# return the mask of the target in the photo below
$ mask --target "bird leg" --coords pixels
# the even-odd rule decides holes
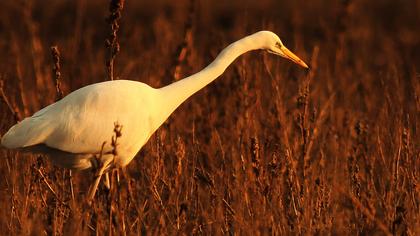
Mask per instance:
[[[72,170],[69,170],[69,180],[71,195],[73,203],[74,201],[74,191],[73,187],[72,174]]]
[[[94,197],[100,181],[102,176],[103,175],[105,170],[108,169],[108,168],[113,160],[112,158],[108,158],[110,159],[106,159],[104,162],[100,162],[100,165],[95,174],[95,179],[89,190],[88,197],[88,201],[90,202]]]
[[[109,190],[111,187],[110,183],[109,172],[106,172],[105,175],[105,179],[103,181],[104,186]]]

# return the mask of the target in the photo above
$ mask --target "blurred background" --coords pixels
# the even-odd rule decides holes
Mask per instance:
[[[420,1],[317,0],[276,1],[272,0],[240,1],[183,0],[175,1],[125,1],[118,36],[121,50],[114,63],[116,77],[144,82],[154,87],[160,87],[199,71],[212,61],[222,49],[232,42],[260,30],[270,30],[279,35],[284,44],[312,67],[310,74],[288,61],[263,52],[248,53],[235,61],[220,78],[186,101],[157,132],[123,173],[116,195],[101,189],[96,205],[89,209],[83,208],[81,201],[87,188],[88,174],[75,173],[69,181],[69,172],[55,167],[41,157],[0,149],[0,206],[5,210],[0,213],[0,230],[9,234],[25,234],[31,232],[58,234],[71,232],[129,234],[139,233],[152,234],[198,233],[207,234],[333,234],[348,235],[373,234],[420,235],[419,194],[420,46]],[[61,84],[65,95],[85,85],[107,80],[105,40],[111,29],[105,19],[109,16],[109,2],[104,0],[17,1],[1,0],[0,5],[0,98],[0,134],[24,117],[55,101],[55,90],[51,46],[56,45],[61,53]],[[55,194],[44,184],[49,183]]]

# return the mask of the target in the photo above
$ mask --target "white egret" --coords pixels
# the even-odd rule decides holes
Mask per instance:
[[[53,163],[61,167],[79,170],[97,168],[96,179],[90,190],[89,197],[93,197],[102,174],[112,168],[126,166],[153,134],[177,107],[188,98],[221,75],[230,64],[240,55],[252,50],[262,49],[290,60],[306,68],[309,68],[303,61],[285,47],[277,35],[269,31],[260,31],[235,42],[231,44],[220,53],[214,61],[198,73],[158,89],[153,88],[141,82],[125,80],[107,81],[86,86],[71,93],[62,99],[44,108],[10,128],[8,132],[1,138],[1,145],[7,148],[42,153],[50,157]],[[115,121],[123,126],[122,135],[118,140],[118,156],[113,156],[111,141]]]

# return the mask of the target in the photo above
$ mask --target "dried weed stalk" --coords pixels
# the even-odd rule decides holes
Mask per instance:
[[[259,178],[260,174],[260,168],[261,170],[260,161],[260,148],[258,140],[255,136],[254,138],[251,138],[251,155],[252,167],[255,175],[257,179]]]
[[[17,108],[17,107],[12,104],[6,95],[6,94],[4,91],[4,82],[2,77],[0,77],[0,94],[1,98],[6,105],[8,109],[13,115],[14,119],[16,122],[21,120],[21,116],[22,117]]]
[[[112,149],[112,153],[114,156],[118,156],[117,145],[118,147],[118,140],[122,135],[122,128],[124,127],[117,122],[115,122],[114,125],[114,137],[113,135],[111,143]]]
[[[56,101],[57,101],[63,98],[63,92],[61,89],[61,76],[60,57],[60,53],[58,49],[58,46],[52,46],[51,48],[51,52],[54,65],[52,70],[54,74],[55,78],[54,83],[55,83],[56,93]]]
[[[294,35],[282,36],[294,38],[298,49],[309,48],[314,42],[319,45],[319,56],[315,46],[312,54],[311,71],[304,81],[300,75],[297,80],[289,79],[302,70],[284,61],[264,53],[264,64],[259,62],[259,55],[248,55],[235,62],[234,68],[226,70],[225,78],[207,88],[211,93],[193,100],[194,105],[180,111],[173,118],[177,126],[176,131],[152,139],[127,168],[127,172],[120,185],[114,179],[112,191],[100,190],[90,208],[83,204],[86,194],[86,177],[81,174],[74,175],[74,192],[71,196],[65,175],[47,163],[35,168],[36,157],[12,151],[0,150],[4,160],[0,164],[2,174],[0,202],[0,223],[3,235],[67,235],[137,235],[218,234],[287,235],[420,235],[419,212],[419,154],[418,142],[419,78],[412,61],[416,61],[417,54],[403,53],[412,48],[408,42],[415,40],[416,31],[398,23],[404,33],[399,48],[392,44],[393,36],[383,41],[368,34],[355,46],[352,34],[359,32],[369,32],[369,26],[380,22],[376,16],[362,15],[353,9],[355,1],[346,1],[334,5],[334,14],[327,10],[321,19],[328,23],[316,28],[316,34],[300,31],[305,29],[292,22],[287,22],[288,26],[297,28]],[[49,36],[47,32],[36,30],[50,23],[42,15],[44,10],[61,13],[65,5],[55,4],[35,6],[39,1],[26,1],[33,3],[25,18],[17,19],[11,3],[0,8],[2,19],[8,18],[34,28],[3,25],[6,30],[0,31],[4,55],[1,74],[7,84],[0,87],[0,107],[1,135],[9,126],[11,113],[18,106],[23,117],[29,115],[44,98],[30,89],[38,77],[38,91],[51,93],[56,90],[48,73],[43,72],[52,63],[45,63],[42,47]],[[197,5],[192,26],[181,25],[172,29],[179,32],[200,23],[214,19],[226,28],[209,29],[210,34],[222,31],[230,38],[243,36],[244,26],[247,31],[262,26],[256,14],[248,12],[258,22],[243,22],[234,10],[243,2],[231,1],[224,12],[200,14],[202,3]],[[96,42],[88,35],[97,32],[97,25],[82,18],[97,9],[86,7],[84,14],[75,14],[76,21],[83,22],[84,37],[79,38],[85,54],[94,59],[103,55],[90,50]],[[177,22],[184,21],[183,9],[191,0],[162,4],[158,2],[147,4]],[[71,77],[80,78],[79,84],[91,83],[87,75],[100,75],[103,65],[92,64],[75,69]],[[173,57],[178,60],[172,69],[183,72],[192,47],[185,46]],[[158,44],[150,43],[146,49],[141,45],[131,45],[135,51],[144,50],[145,56],[160,53]],[[313,17],[310,8],[289,9],[305,23]],[[104,154],[111,157],[121,151],[118,143],[122,140],[114,133],[114,148],[110,148],[111,136]],[[147,32],[160,32],[157,26],[139,28],[145,43],[154,40]],[[152,56],[149,61],[137,60],[139,67],[147,68],[149,64],[164,64],[167,60]],[[378,64],[368,57],[375,53],[372,44],[384,49]],[[340,19],[341,9],[348,9],[343,22],[329,28],[328,19]],[[355,27],[346,20],[362,16],[365,21]],[[213,139],[208,130],[218,130],[223,140]],[[255,2],[268,15],[279,12]],[[204,51],[212,50],[219,46],[197,51],[199,57],[207,59]],[[389,30],[377,28],[375,35],[387,34]],[[207,42],[197,40],[197,48],[206,48]],[[126,19],[132,22],[146,23],[144,18]],[[281,19],[272,16],[269,21],[276,25]],[[131,2],[136,9],[145,6],[140,2]],[[73,52],[68,61],[78,61]],[[302,49],[296,53],[307,59]],[[298,108],[293,97],[299,97]],[[41,17],[31,17],[33,11]],[[269,78],[264,78],[264,66]],[[139,77],[148,73],[140,70]],[[252,145],[252,137],[259,137]],[[307,79],[312,81],[307,89]],[[403,4],[395,4],[397,10]],[[168,79],[173,79],[171,70]],[[257,171],[260,177],[255,181]]]
[[[124,4],[125,0],[111,0],[109,8],[110,14],[106,20],[110,27],[110,32],[109,37],[105,40],[105,45],[107,49],[107,53],[106,64],[108,75],[109,80],[114,80],[114,61],[116,56],[120,50],[120,45],[118,41],[117,34],[119,27],[119,20],[121,19],[122,11]]]
[[[171,68],[171,69],[166,73],[170,75],[167,77],[172,77],[173,81],[177,81],[182,78],[182,74],[181,71],[182,67],[182,63],[187,59],[187,56],[189,51],[192,46],[193,37],[192,34],[193,22],[193,18],[195,11],[195,2],[194,0],[190,0],[189,3],[189,7],[188,16],[186,22],[185,22],[183,39],[179,45],[178,46],[173,56],[173,60]]]

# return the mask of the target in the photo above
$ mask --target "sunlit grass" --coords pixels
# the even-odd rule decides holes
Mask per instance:
[[[228,44],[250,33],[265,29],[275,31],[290,49],[311,65],[312,69],[308,75],[294,64],[266,53],[244,55],[228,68],[223,76],[184,103],[156,133],[127,168],[119,171],[120,182],[115,181],[117,174],[113,173],[113,187],[111,191],[100,188],[92,207],[83,204],[93,173],[74,173],[53,166],[42,157],[1,149],[0,176],[0,231],[4,234],[61,234],[68,233],[107,234],[136,234],[142,232],[153,235],[182,233],[189,234],[265,234],[284,235],[305,234],[370,235],[374,234],[419,235],[419,228],[419,117],[420,103],[418,11],[420,3],[407,4],[390,1],[296,1],[290,2],[252,1],[214,4],[210,1],[196,1],[194,9],[187,0],[174,2],[157,1],[145,3],[126,1],[118,33],[121,49],[114,62],[114,77],[137,80],[156,86],[164,85],[202,69]],[[3,82],[0,104],[0,135],[16,122],[13,113],[23,117],[54,101],[56,96],[50,46],[57,45],[61,53],[61,87],[65,94],[87,84],[107,80],[106,49],[108,5],[103,1],[62,1],[46,4],[42,1],[29,1],[33,4],[2,0],[0,6],[0,78]]]

